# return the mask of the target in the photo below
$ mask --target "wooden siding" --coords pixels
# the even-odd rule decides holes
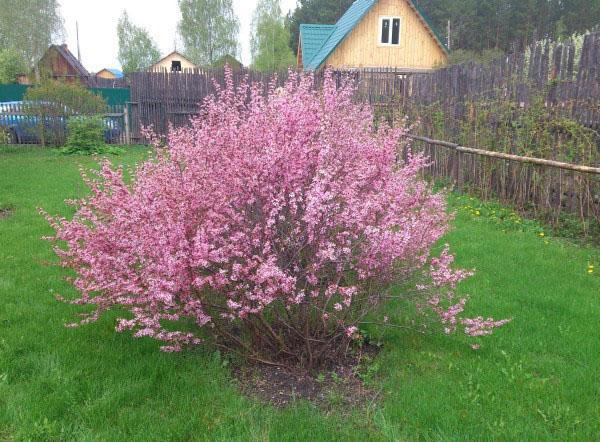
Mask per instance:
[[[46,52],[38,64],[42,76],[48,76],[54,79],[66,82],[67,83],[74,83],[83,82],[82,76],[55,48],[51,47]]]
[[[164,71],[169,72],[171,71],[172,61],[180,61],[182,70],[187,70],[197,68],[197,66],[195,65],[186,58],[180,54],[176,52],[174,52],[162,59],[150,68],[150,70],[156,72],[160,72]]]
[[[381,0],[367,14],[326,61],[325,65],[337,68],[361,68],[398,67],[410,69],[431,69],[445,65],[448,57],[417,12],[410,6],[406,0]],[[384,46],[379,44],[380,38],[380,20],[381,16],[399,16],[401,20],[400,39],[400,44],[396,46]]]
[[[115,74],[107,69],[103,69],[96,74],[96,77],[104,79],[115,79],[117,78]]]

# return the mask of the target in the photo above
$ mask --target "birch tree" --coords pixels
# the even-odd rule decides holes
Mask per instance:
[[[178,25],[178,30],[184,46],[185,55],[198,65],[211,65],[225,55],[238,56],[238,45],[239,21],[233,10],[233,0],[179,0],[179,5],[182,17]]]
[[[259,0],[253,16],[251,38],[252,66],[256,69],[262,71],[275,71],[285,69],[291,66],[295,65],[295,58],[288,44],[290,39],[290,35],[289,31],[286,27],[284,18],[281,8],[280,0]]]

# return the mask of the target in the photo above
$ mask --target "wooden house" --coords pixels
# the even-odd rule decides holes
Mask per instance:
[[[95,74],[96,78],[98,78],[110,80],[115,80],[123,78],[123,74],[120,70],[108,68],[104,68]]]
[[[194,69],[198,67],[193,62],[183,55],[177,51],[172,52],[157,62],[149,68],[149,71],[156,72],[181,72],[185,70]]]
[[[445,65],[448,60],[448,52],[443,40],[435,31],[413,0],[356,0],[335,25],[301,24],[297,58],[298,66],[306,70],[316,70],[323,67],[332,67],[336,69],[377,68],[393,68],[403,70],[409,73],[429,70]]]
[[[37,67],[38,72],[43,77],[48,77],[53,79],[70,83],[81,83],[88,86],[92,77],[90,74],[80,62],[69,50],[66,44],[62,45],[51,45],[39,61]]]

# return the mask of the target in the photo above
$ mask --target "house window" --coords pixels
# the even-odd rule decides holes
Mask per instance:
[[[171,72],[181,72],[182,68],[181,63],[181,61],[172,61],[171,66]]]
[[[400,39],[400,17],[380,17],[380,30],[381,30],[379,43],[382,45],[399,45]]]

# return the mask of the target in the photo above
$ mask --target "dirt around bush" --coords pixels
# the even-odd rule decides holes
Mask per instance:
[[[378,399],[380,393],[364,384],[367,377],[372,375],[372,364],[374,356],[379,352],[379,348],[371,345],[366,345],[356,353],[347,357],[343,362],[335,366],[314,374],[303,371],[292,371],[282,367],[271,365],[257,365],[238,367],[234,369],[234,374],[238,381],[240,390],[246,395],[277,407],[285,407],[298,400],[307,400],[314,403],[322,408],[350,409],[370,404]]]

